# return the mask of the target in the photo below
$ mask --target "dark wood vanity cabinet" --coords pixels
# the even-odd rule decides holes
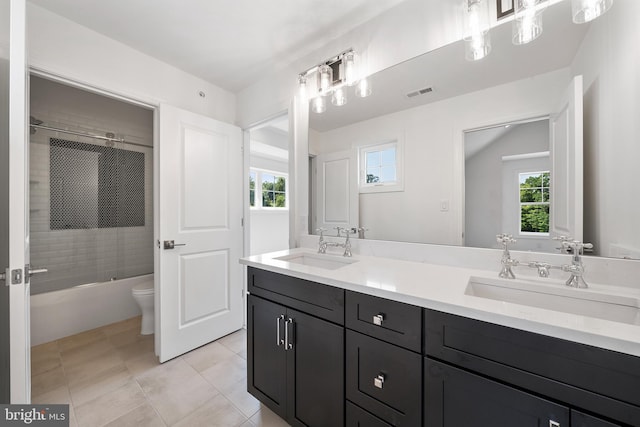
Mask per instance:
[[[248,391],[293,426],[360,427],[420,426],[429,427],[640,427],[640,358],[600,348],[363,294],[250,267],[248,271],[248,343],[247,347]]]
[[[512,426],[589,427],[640,426],[640,358],[578,343],[431,310],[425,310],[425,365],[424,370],[425,398],[424,402],[425,426],[434,427]]]
[[[293,426],[332,427],[344,425],[345,409],[344,380],[344,328],[342,324],[337,324],[301,311],[297,307],[308,307],[293,300],[289,301],[292,307],[252,294],[248,296],[247,358],[248,391]],[[325,292],[332,294],[323,301],[331,301],[332,306],[327,312],[340,312],[339,303],[344,300],[334,291],[345,292],[338,289],[297,279],[301,288],[313,288],[312,294]],[[252,283],[264,284],[264,279],[277,280],[272,273],[249,269],[249,288],[251,293]],[[288,281],[290,277],[280,275]],[[316,310],[322,307],[316,304]],[[277,284],[273,289],[278,290]]]

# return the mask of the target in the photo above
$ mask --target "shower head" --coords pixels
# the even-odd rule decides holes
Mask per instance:
[[[30,125],[40,125],[44,122],[41,120],[37,119],[33,116],[29,116],[30,121]],[[36,128],[32,126],[30,126],[30,134],[32,134],[32,135],[36,133]]]

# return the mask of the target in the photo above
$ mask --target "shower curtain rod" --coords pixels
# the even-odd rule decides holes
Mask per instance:
[[[37,128],[65,133],[70,134],[98,139],[111,142],[116,142],[128,144],[148,148],[152,148],[152,146],[147,145],[139,143],[131,142],[124,140],[126,139],[113,138],[87,133],[68,130],[58,128],[44,125],[40,124],[30,124],[29,127]]]

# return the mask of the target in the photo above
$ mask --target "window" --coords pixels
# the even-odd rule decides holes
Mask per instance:
[[[402,148],[397,140],[392,142],[370,146],[360,148],[359,157],[359,162],[360,176],[359,185],[361,193],[376,192],[403,191],[402,172]]]
[[[550,175],[549,171],[543,171],[541,172],[535,172],[519,173],[519,180],[520,220],[520,233],[525,234],[549,234],[549,201]]]
[[[255,207],[255,194],[256,182],[257,172],[251,170],[249,179],[250,193],[250,207]]]
[[[249,179],[250,191],[250,207],[257,209],[267,208],[285,209],[288,207],[287,202],[287,175],[279,173],[275,173],[257,169],[251,169]]]

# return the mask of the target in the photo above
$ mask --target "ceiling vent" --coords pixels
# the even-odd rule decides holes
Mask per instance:
[[[431,87],[428,87],[420,89],[407,93],[406,95],[408,98],[412,98],[417,96],[422,95],[429,93],[433,91],[433,88]]]

